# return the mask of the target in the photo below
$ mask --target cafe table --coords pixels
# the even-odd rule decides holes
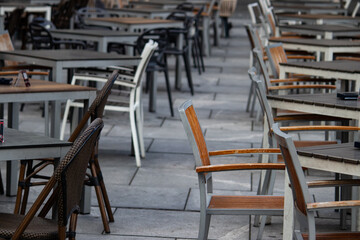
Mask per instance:
[[[295,33],[301,35],[306,35],[315,36],[318,38],[332,39],[335,37],[342,36],[346,36],[350,37],[353,36],[360,35],[360,28],[358,27],[349,26],[335,25],[328,24],[324,24],[322,25],[282,25],[278,26],[279,31],[282,32],[290,32]]]
[[[60,49],[56,50],[24,50],[4,51],[0,51],[0,59],[5,60],[10,60],[20,62],[24,62],[48,67],[52,68],[52,80],[57,82],[64,83],[67,81],[63,74],[63,70],[76,68],[97,67],[107,67],[112,65],[125,66],[133,66],[138,64],[140,58],[126,55],[122,55],[114,53],[107,53],[85,50],[79,50]]]
[[[322,77],[327,78],[334,78],[338,79],[342,81],[342,91],[346,90],[345,89],[345,81],[355,81],[355,87],[354,91],[359,91],[360,87],[360,70],[358,61],[344,60],[336,60],[332,61],[306,62],[282,63],[280,63],[280,68],[279,79],[285,79],[287,73],[292,73],[309,75]]]
[[[291,14],[287,13],[285,14],[278,14],[277,17],[279,21],[285,20],[288,21],[297,21],[308,24],[333,24],[342,23],[347,24],[358,25],[360,22],[360,17],[345,16],[332,14]]]
[[[123,31],[117,31],[97,29],[50,29],[49,31],[54,38],[69,39],[73,40],[88,41],[98,42],[97,51],[107,53],[107,48],[109,43],[131,43],[131,44],[135,43],[140,33],[127,32]]]
[[[31,86],[29,87],[22,86],[16,87],[9,85],[1,85],[0,90],[0,104],[8,104],[8,111],[7,126],[11,128],[18,129],[19,127],[19,103],[36,102],[50,102],[52,106],[51,111],[51,120],[50,137],[59,138],[60,134],[61,107],[60,103],[69,99],[76,100],[83,100],[86,109],[96,96],[96,89],[87,87],[46,81],[42,80],[30,79]],[[48,116],[48,110],[45,106],[45,135],[49,135]],[[9,171],[17,171],[13,169],[18,169],[18,162],[8,162],[8,169],[12,169]],[[13,196],[16,192],[16,186],[7,192]],[[28,158],[26,157],[22,159]]]
[[[66,154],[71,147],[72,143],[54,138],[52,138],[28,132],[20,131],[16,129],[8,128],[4,128],[4,142],[0,144],[0,161],[7,161],[6,188],[6,195],[11,196],[15,196],[17,191],[17,187],[18,175],[17,177],[18,168],[11,167],[15,165],[19,167],[19,160],[30,159],[36,159],[49,158],[62,159]]]
[[[315,146],[298,148],[297,151],[299,160],[302,166],[308,168],[337,173],[355,176],[360,176],[360,149],[354,147],[354,142],[349,143]],[[284,195],[285,199],[284,207],[283,234],[284,232],[283,239],[292,239],[292,230],[294,227],[294,221],[293,200],[291,190],[289,186],[289,180],[286,172],[285,183],[285,191]],[[359,230],[360,226],[360,220],[358,214],[354,214],[354,210],[352,216],[352,222],[357,222],[357,225],[352,226],[352,231]]]
[[[282,42],[284,49],[289,50],[299,50],[311,52],[322,53],[324,54],[324,58],[321,60],[329,61],[333,61],[333,54],[340,52],[345,53],[349,53],[360,52],[360,41],[355,41],[331,39],[315,39],[283,38],[274,38],[269,40],[270,43],[277,43]],[[317,53],[317,60],[319,61],[321,56]]]

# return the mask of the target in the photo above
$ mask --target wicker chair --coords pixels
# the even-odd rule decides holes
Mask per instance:
[[[98,140],[103,124],[102,120],[99,118],[94,120],[86,130],[80,135],[64,158],[60,163],[27,214],[23,215],[14,214],[0,213],[0,237],[7,239],[64,239],[67,237],[71,239],[75,239],[75,234],[77,215],[79,211],[79,205],[81,198],[83,182],[89,161],[94,156],[94,148]],[[54,204],[58,204],[56,208],[57,220],[45,219],[46,215]],[[70,229],[66,231],[68,224]],[[49,195],[48,201],[45,201]],[[38,216],[35,215],[39,212]]]
[[[24,214],[26,207],[29,192],[29,188],[33,186],[43,185],[47,183],[48,176],[43,175],[42,171],[46,166],[54,164],[54,159],[44,159],[34,166],[33,160],[25,160],[21,161],[19,177],[19,183],[15,207],[14,214]],[[95,187],[97,197],[105,231],[106,232],[110,232],[110,230],[106,214],[107,213],[110,222],[113,222],[114,220],[103,179],[98,159],[97,148],[97,144],[94,150],[95,154],[89,164],[90,172],[85,182],[85,184]],[[73,132],[68,140],[70,142],[74,142],[85,127],[89,119],[94,120],[95,118],[102,117],[105,105],[113,85],[118,76],[118,72],[114,71],[85,114],[78,125]]]

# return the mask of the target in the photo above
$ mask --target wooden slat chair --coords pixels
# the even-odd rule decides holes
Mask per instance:
[[[259,49],[253,49],[254,56],[257,60],[257,66],[259,70],[256,70],[262,74],[267,93],[273,92],[277,92],[281,90],[287,90],[310,89],[319,89],[329,90],[336,89],[335,82],[337,81],[334,79],[324,79],[312,78],[311,76],[293,77],[284,79],[274,78],[270,78],[270,75],[268,71],[265,63],[263,59],[262,51]],[[276,72],[276,67],[274,66],[275,70],[272,72]],[[281,56],[282,59],[287,57]],[[312,84],[314,83],[322,83],[320,84]],[[269,58],[271,60],[271,54]],[[270,62],[271,65],[271,61]]]
[[[122,72],[120,73],[118,78],[114,83],[115,86],[123,88],[120,90],[113,89],[112,93],[106,103],[105,108],[106,111],[124,112],[129,112],[129,117],[135,155],[136,166],[141,168],[141,157],[145,158],[145,148],[143,136],[143,107],[141,101],[142,84],[143,76],[149,62],[158,46],[158,43],[151,40],[147,43],[146,43],[141,55],[141,59],[135,70],[121,67],[112,66],[109,68],[115,68]],[[91,82],[100,83],[107,82],[106,77],[97,75],[88,75],[74,74],[71,84],[82,84]],[[83,108],[83,104],[81,103],[68,100],[66,104],[59,138],[64,139],[65,128],[70,108]],[[124,88],[130,89],[127,92]]]
[[[14,212],[16,214],[25,214],[25,213],[30,187],[47,184],[47,179],[49,178],[42,170],[48,166],[54,164],[54,159],[41,159],[39,163],[33,164],[34,160],[22,160],[19,173],[19,181],[15,207]],[[108,222],[113,222],[114,220],[104,181],[103,179],[98,157],[98,143],[94,148],[94,155],[89,164],[90,172],[85,180],[85,185],[94,186],[105,231],[109,234],[110,230]],[[98,94],[86,113],[68,139],[69,142],[74,142],[80,135],[89,120],[93,121],[95,119],[103,116],[104,108],[113,85],[118,76],[118,72],[114,71],[108,79],[104,86]]]
[[[20,239],[24,240],[39,239],[75,239],[75,235],[77,216],[82,193],[82,189],[86,171],[90,159],[94,157],[94,148],[96,144],[103,126],[103,121],[99,118],[93,121],[74,143],[66,155],[62,160],[26,215],[0,213],[0,238],[16,240]],[[46,215],[54,204],[57,204],[56,210],[57,220],[45,219]]]
[[[310,195],[301,164],[299,161],[294,143],[291,137],[281,131],[277,124],[273,124],[272,128],[275,137],[280,147],[283,156],[290,181],[292,193],[294,201],[293,207],[295,210],[296,218],[300,224],[300,230],[295,230],[295,235],[297,240],[302,240],[306,239],[315,240],[356,239],[360,239],[360,232],[348,232],[326,233],[316,233],[315,216],[315,212],[326,209],[346,209],[360,207],[360,200],[341,201],[323,202],[314,202],[312,197]],[[342,185],[340,182],[328,180],[327,186],[333,186]]]
[[[234,171],[245,170],[260,170],[264,169],[279,170],[283,170],[284,164],[268,163],[265,164],[261,163],[226,164],[218,165],[212,165],[209,157],[214,156],[248,153],[278,153],[278,149],[239,149],[212,151],[207,150],[206,142],[202,132],[201,127],[196,115],[192,102],[188,100],[179,107],[180,116],[190,144],[192,148],[196,166],[196,171],[198,174],[200,193],[200,222],[198,239],[202,240],[207,239],[209,228],[211,215],[249,215],[249,216],[258,214],[265,215],[283,215],[283,196],[273,196],[269,195],[263,196],[224,196],[213,193],[212,184],[212,172]],[[260,235],[263,231],[259,230]]]

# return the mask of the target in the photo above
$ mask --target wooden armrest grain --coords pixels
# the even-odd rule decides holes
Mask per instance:
[[[281,153],[279,148],[253,148],[249,149],[237,149],[223,150],[213,151],[209,151],[209,156],[216,156],[223,155],[236,154],[255,153]]]
[[[286,79],[272,79],[271,78],[270,83],[285,83],[290,82],[288,83],[295,82],[329,82],[333,83],[337,80],[333,79],[323,79],[305,78],[290,78]]]
[[[201,166],[196,168],[196,173],[209,172],[229,171],[233,170],[258,170],[265,169],[280,170],[284,170],[285,168],[285,164],[277,163],[242,163],[240,164],[227,164],[217,165]]]
[[[350,179],[346,180],[323,180],[313,181],[307,182],[308,187],[313,188],[321,187],[325,187],[344,186],[356,186],[360,185],[360,179]]]
[[[347,201],[338,201],[324,202],[308,203],[307,206],[308,210],[312,210],[314,211],[320,209],[334,209],[349,208],[357,206],[360,206],[360,200],[351,200]]]
[[[280,127],[281,131],[286,131],[284,132],[293,131],[305,131],[312,130],[323,131],[321,130],[328,131],[359,131],[360,129],[359,127],[347,126],[331,126],[323,125],[325,126],[319,125],[315,126],[315,125],[313,126],[296,126],[284,127]]]
[[[356,61],[360,61],[360,58],[356,57],[351,57],[339,56],[335,58],[337,59],[335,60],[349,60]]]
[[[290,115],[283,115],[275,117],[274,116],[274,120],[275,122],[280,121],[290,121],[303,120],[316,121],[314,120],[323,121],[340,121],[344,119],[342,118],[335,117],[322,115],[312,114],[292,114]]]
[[[274,86],[268,87],[268,90],[279,90],[296,89],[306,89],[310,88],[323,89],[336,89],[336,86],[332,85],[319,85],[315,84],[317,85],[290,85],[278,86]]]

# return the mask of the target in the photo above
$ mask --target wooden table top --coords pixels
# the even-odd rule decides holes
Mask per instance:
[[[360,148],[354,147],[354,143],[352,142],[350,143],[336,144],[316,146],[307,147],[299,148],[297,150],[298,155],[308,157],[320,158],[321,159],[340,162],[344,162],[352,164],[360,164]]]
[[[309,62],[304,62],[284,63],[280,63],[280,67],[281,66],[300,67],[307,68],[322,70],[334,71],[352,73],[360,73],[360,64],[358,61],[344,60],[335,60],[333,61],[329,61]]]
[[[59,33],[79,35],[94,36],[100,37],[102,36],[109,37],[116,36],[114,37],[129,36],[138,36],[141,34],[139,33],[130,32],[122,31],[117,31],[102,29],[54,29],[49,31],[52,33]]]
[[[112,17],[108,18],[91,18],[88,20],[99,21],[110,22],[114,23],[133,24],[144,24],[163,23],[173,23],[178,22],[178,21],[163,19],[150,19],[146,18],[130,17]]]
[[[46,147],[67,146],[71,146],[72,144],[71,142],[60,140],[58,139],[32,133],[9,128],[4,128],[4,142],[0,144],[0,150],[3,149],[12,149],[41,147]]]
[[[74,85],[59,83],[49,81],[34,79],[29,79],[31,86],[29,87],[22,86],[14,87],[10,85],[0,85],[0,94],[26,93],[34,93],[51,92],[55,92],[88,91],[96,91],[96,89],[94,88],[76,85]]]
[[[312,45],[316,46],[331,47],[343,47],[360,46],[360,41],[339,40],[337,39],[307,39],[301,38],[303,39],[297,38],[274,38],[269,40],[269,41],[274,42],[279,42],[293,44]]]
[[[281,28],[290,28],[295,31],[296,29],[303,30],[309,30],[321,32],[325,32],[329,31],[334,32],[343,32],[360,31],[360,28],[356,27],[346,26],[336,25],[328,24],[324,24],[322,25],[283,25],[279,26],[281,30]]]
[[[360,100],[340,100],[342,99],[336,97],[336,94],[331,93],[327,93],[325,94],[303,94],[281,95],[269,95],[266,97],[270,100],[274,99],[275,100],[286,102],[292,102],[296,103],[307,104],[317,106],[324,106],[332,108],[346,109],[354,111],[358,111],[360,115]]]
[[[41,59],[49,60],[54,61],[74,61],[85,60],[83,61],[90,60],[117,60],[121,59],[126,60],[131,60],[140,59],[139,57],[135,57],[126,55],[122,55],[114,53],[107,53],[85,50],[70,50],[61,49],[57,50],[24,50],[4,51],[0,51],[0,54],[14,55],[30,57],[35,57]]]

